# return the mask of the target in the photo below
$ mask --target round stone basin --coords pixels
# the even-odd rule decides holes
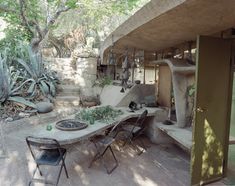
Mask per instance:
[[[72,119],[68,119],[66,120],[62,120],[56,123],[55,127],[60,130],[69,131],[81,130],[87,127],[89,125],[85,123],[82,123],[82,122]]]

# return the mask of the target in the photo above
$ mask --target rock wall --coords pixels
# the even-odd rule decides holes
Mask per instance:
[[[96,58],[79,58],[75,61],[74,61],[70,58],[51,58],[46,60],[50,62],[50,67],[57,73],[58,77],[61,82],[61,84],[79,86],[82,94],[88,95],[89,96],[94,94],[93,88],[92,86],[96,78],[97,68],[97,62]]]

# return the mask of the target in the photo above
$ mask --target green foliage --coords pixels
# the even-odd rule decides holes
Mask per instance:
[[[68,6],[72,8],[76,8],[77,6],[77,0],[67,0],[65,4],[67,5],[65,6]]]
[[[98,86],[102,88],[103,88],[107,85],[111,85],[112,84],[112,80],[109,76],[105,76],[105,77],[98,79],[97,79],[93,85],[94,86]]]
[[[2,57],[2,55],[0,55],[0,102],[3,102],[8,98],[9,94],[8,86],[9,80],[8,70],[6,64],[6,57]]]
[[[195,83],[189,86],[188,87],[188,96],[190,97],[194,97],[196,89],[196,87]]]
[[[35,100],[37,95],[38,96],[42,94],[50,98],[50,96],[55,96],[56,92],[56,87],[57,80],[51,71],[45,68],[45,64],[40,55],[33,52],[30,47],[22,44],[15,47],[15,53],[16,59],[12,58],[9,53],[9,49],[5,49],[4,54],[0,54],[0,103],[3,104],[7,101],[16,102],[36,109],[35,103],[34,105],[30,100]]]
[[[124,113],[120,110],[113,109],[111,106],[101,106],[103,107],[99,107],[87,109],[83,109],[78,113],[76,114],[75,118],[79,120],[89,121],[91,117],[95,121],[108,121],[113,120],[120,115],[121,115]]]
[[[131,11],[137,7],[139,3],[146,0],[84,0],[37,0],[19,0],[15,1],[9,0],[0,0],[0,18],[2,18],[9,24],[5,30],[6,38],[0,41],[0,52],[6,45],[10,50],[12,55],[14,56],[14,52],[16,45],[19,41],[27,42],[33,45],[33,49],[37,50],[40,42],[44,40],[49,31],[56,29],[59,24],[55,25],[56,21],[61,13],[66,11],[69,9],[77,9],[79,14],[79,19],[77,20],[82,27],[85,28],[85,35],[89,36],[93,35],[96,40],[96,47],[99,45],[100,39],[97,32],[104,32],[104,26],[108,24],[106,23],[116,21],[118,17],[122,16],[131,15]],[[109,27],[111,31],[117,26],[117,24],[111,23]]]
[[[40,42],[44,39],[48,31],[62,12],[66,11],[71,8],[75,8],[77,0],[67,0],[63,1],[59,0],[46,0],[48,1],[40,0],[19,0],[15,1],[9,0],[0,0],[0,17],[9,24],[5,30],[6,36],[5,40],[0,41],[0,48],[7,43],[11,46],[10,49],[14,48],[14,43],[16,39],[19,41],[25,41],[30,42],[33,46],[33,44],[37,47]],[[37,39],[37,42],[34,41]]]
[[[101,24],[104,20],[113,16],[124,15],[129,13],[136,5],[139,0],[126,0],[114,1],[106,0],[102,1],[94,0],[80,0],[79,3],[80,4],[79,8],[81,11],[81,20],[87,28],[96,30],[103,26]]]
[[[7,54],[8,62],[10,61],[10,62],[15,58],[19,56],[17,56],[20,52],[19,45],[20,47],[21,43],[28,43],[31,37],[29,33],[20,27],[14,27],[10,25],[9,25],[6,32],[5,31],[6,37],[1,40],[0,41],[0,51],[2,51],[7,50]]]
[[[6,57],[6,56],[3,57],[1,53],[0,56],[0,104],[2,104],[7,101],[11,101],[23,104],[30,107],[35,108],[36,108],[36,105],[29,101],[28,101],[22,97],[16,95],[20,94],[18,92],[21,87],[27,82],[27,80],[23,82],[18,80],[20,79],[19,73],[20,75],[20,71],[16,71],[9,69],[6,63],[7,58]]]
[[[57,80],[53,74],[54,73],[50,71],[45,68],[45,63],[42,59],[41,55],[37,53],[37,54],[34,53],[30,47],[21,46],[23,47],[22,52],[22,58],[17,58],[16,60],[23,68],[28,74],[28,78],[27,78],[29,86],[28,87],[27,93],[33,98],[36,94],[37,90],[40,90],[43,94],[45,96],[55,96],[56,92],[56,85],[58,81]],[[24,49],[26,50],[24,52],[23,48]]]

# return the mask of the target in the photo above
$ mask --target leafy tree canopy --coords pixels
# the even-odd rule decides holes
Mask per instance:
[[[17,40],[28,42],[30,42],[33,50],[38,50],[41,42],[46,36],[49,30],[56,26],[54,24],[61,14],[71,9],[78,9],[81,15],[81,20],[84,24],[90,28],[94,29],[100,26],[102,21],[106,19],[115,14],[129,14],[132,9],[137,6],[138,3],[144,0],[18,0],[14,1],[10,0],[0,0],[0,17],[4,19],[8,24],[6,32],[6,38],[0,42],[0,47],[9,45],[14,48]]]

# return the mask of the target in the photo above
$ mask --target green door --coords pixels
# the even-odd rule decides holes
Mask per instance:
[[[226,169],[227,153],[228,148],[230,111],[231,99],[230,101],[231,93],[231,88],[230,84],[231,78],[230,62],[232,42],[229,40],[204,36],[199,36],[197,40],[197,61],[196,84],[197,88],[195,102],[195,120],[193,128],[193,145],[191,159],[191,184],[194,185],[202,185],[201,184],[217,180],[223,177]]]

